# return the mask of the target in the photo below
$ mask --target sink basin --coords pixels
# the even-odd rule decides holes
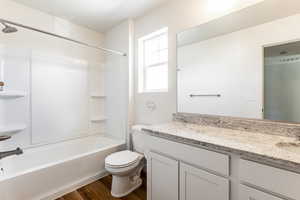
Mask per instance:
[[[291,142],[289,143],[277,143],[276,146],[284,150],[295,153],[300,154],[300,142]]]

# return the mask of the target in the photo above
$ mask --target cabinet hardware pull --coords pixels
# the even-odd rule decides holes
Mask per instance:
[[[190,96],[191,98],[196,97],[221,97],[221,94],[198,94],[200,95],[191,94]]]

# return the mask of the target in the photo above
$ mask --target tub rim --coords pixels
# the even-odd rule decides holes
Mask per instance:
[[[57,165],[84,157],[94,154],[95,154],[101,151],[107,150],[112,148],[121,147],[126,145],[126,143],[127,142],[116,139],[110,138],[105,136],[97,135],[87,137],[74,139],[73,141],[76,140],[80,140],[89,138],[93,137],[106,138],[106,139],[114,141],[114,143],[108,145],[101,148],[97,149],[73,156],[68,157],[65,159],[61,159],[47,164],[41,165],[24,170],[20,172],[14,173],[10,175],[5,176],[5,168],[3,178],[1,175],[0,178],[0,183],[14,178],[38,171]],[[51,146],[56,144],[60,144],[70,142],[73,140],[67,140],[69,141],[65,141],[58,143],[50,144],[28,149],[24,149],[26,150],[35,149],[33,150],[47,146]]]

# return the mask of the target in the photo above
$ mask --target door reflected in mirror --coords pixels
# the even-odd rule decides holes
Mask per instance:
[[[300,82],[300,42],[295,42],[274,46],[264,48],[264,58],[265,62],[264,67],[264,119],[283,121],[300,122],[300,94],[299,90]]]

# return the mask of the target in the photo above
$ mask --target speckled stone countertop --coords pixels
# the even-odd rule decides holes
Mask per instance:
[[[140,129],[146,134],[178,142],[195,146],[204,147],[208,149],[225,152],[238,154],[243,158],[263,163],[293,171],[300,172],[300,145],[299,148],[299,152],[291,151],[278,146],[279,143],[300,143],[300,142],[297,138],[285,136],[273,135],[262,133],[252,132],[205,126],[190,123],[178,122],[174,121],[166,124],[146,126],[137,126],[133,129]]]

